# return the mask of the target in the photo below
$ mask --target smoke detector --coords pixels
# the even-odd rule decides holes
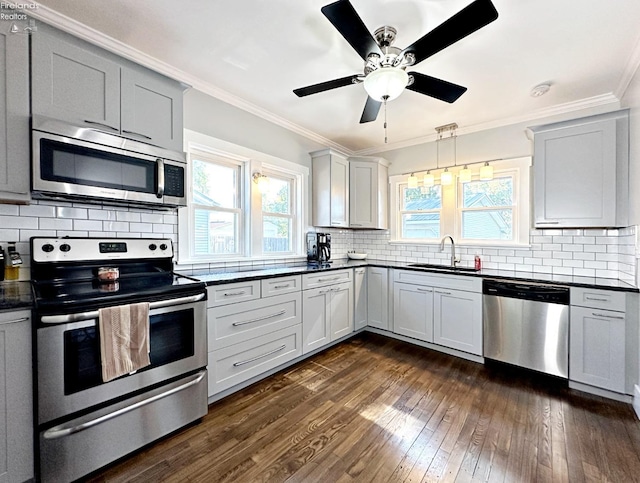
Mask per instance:
[[[530,95],[533,97],[539,97],[547,93],[550,89],[551,85],[547,83],[543,83],[536,86],[531,90]]]

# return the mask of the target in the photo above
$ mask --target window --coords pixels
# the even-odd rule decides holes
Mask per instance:
[[[193,152],[190,157],[193,189],[192,202],[194,245],[194,253],[197,257],[217,255],[237,255],[242,253],[243,219],[241,188],[242,166],[232,160],[206,153]]]
[[[439,238],[441,233],[440,226],[442,203],[441,186],[410,188],[405,184],[400,184],[399,187],[401,194],[401,205],[400,209],[401,231],[404,239],[424,239]]]
[[[391,241],[418,243],[432,243],[447,235],[453,236],[455,240],[477,245],[513,245],[529,243],[529,175],[530,157],[492,162],[495,172],[494,179],[487,181],[479,180],[477,176],[467,183],[455,182],[446,186],[438,184],[432,187],[420,186],[410,189],[407,184],[407,175],[392,176],[390,180],[394,188],[391,192]],[[448,169],[456,174],[458,169]]]
[[[478,180],[462,184],[459,190],[460,196],[459,202],[461,225],[461,239],[472,240],[513,240],[514,228],[514,176],[512,175],[485,181]]]
[[[178,210],[178,264],[224,261],[242,261],[254,259],[279,259],[305,256],[303,231],[306,227],[307,195],[309,168],[304,166],[189,130],[185,130],[186,151],[188,156],[187,183],[187,206]],[[269,186],[262,191],[253,180],[256,172],[267,176]]]
[[[295,220],[294,216],[295,210],[294,206],[295,182],[294,178],[285,178],[271,171],[263,171],[269,177],[268,186],[261,195],[262,215],[262,239],[263,243],[262,250],[264,254],[271,253],[290,253],[294,251]]]

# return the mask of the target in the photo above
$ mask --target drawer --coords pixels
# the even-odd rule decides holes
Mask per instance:
[[[261,281],[261,291],[262,297],[271,297],[271,296],[300,291],[302,280],[301,274],[288,277],[281,277],[269,279],[265,279]]]
[[[622,312],[626,312],[626,295],[624,292],[603,290],[578,287],[570,287],[570,304],[572,305],[592,308],[603,309]]]
[[[471,276],[447,274],[436,274],[417,271],[401,270],[394,270],[394,282],[408,283],[411,284],[422,285],[474,292],[482,293],[482,278]]]
[[[320,287],[332,284],[352,281],[352,269],[348,269],[344,270],[326,271],[303,275],[302,286],[303,290]]]
[[[277,367],[302,355],[301,339],[302,335],[302,325],[298,324],[281,330],[260,338],[247,341],[208,353],[209,389],[209,396],[229,388]]]
[[[208,297],[208,307],[212,307],[234,303],[258,299],[260,298],[260,280],[243,282],[220,285],[215,285],[207,287]]]
[[[207,312],[208,326],[208,350],[212,351],[271,333],[289,326],[301,323],[301,292],[286,294],[253,301],[238,303],[231,306],[224,306],[209,308]]]

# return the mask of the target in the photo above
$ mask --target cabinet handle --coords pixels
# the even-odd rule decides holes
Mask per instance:
[[[436,290],[434,291],[439,294],[451,295],[451,292]]]
[[[621,316],[617,316],[604,314],[593,312],[592,311],[592,315],[596,317],[599,317],[613,319],[624,320],[625,317]]]
[[[224,296],[231,296],[242,295],[246,293],[246,291],[242,290],[243,291],[234,292],[224,293]]]
[[[235,322],[231,325],[236,326],[240,326],[257,322],[278,316],[286,313],[286,310],[282,310],[276,313],[264,316],[241,322]]]
[[[84,120],[85,123],[89,124],[106,128],[115,132],[119,132],[121,131],[117,128],[100,122],[88,120]]]
[[[319,278],[318,281],[320,282],[331,281],[340,279],[340,277],[333,277],[331,278]]]
[[[5,321],[6,322],[0,321],[0,325],[5,325],[22,322],[30,320],[29,319],[29,317],[22,317],[22,318]]]
[[[164,194],[165,186],[164,160],[160,158],[156,158],[157,181],[158,179],[157,186],[157,190],[156,194],[157,198],[162,198]]]
[[[349,225],[353,226],[357,226],[360,227],[364,225],[361,224],[352,223]]]
[[[433,289],[427,289],[419,287],[417,287],[417,290],[423,292],[429,292],[429,293],[433,292]]]
[[[365,270],[363,269],[357,269],[356,268],[355,273],[361,274],[365,273]]]
[[[122,133],[138,136],[144,138],[148,140],[152,140],[153,138],[144,134],[128,130],[122,130]]]
[[[559,224],[559,221],[538,221],[535,223],[539,225],[544,224]]]
[[[290,286],[290,284],[287,284],[283,285],[278,285],[274,286],[275,289],[279,289],[286,288]]]
[[[342,222],[333,222],[332,220],[331,225],[338,225],[338,226],[342,225]]]
[[[588,300],[594,301],[609,302],[609,299],[604,298],[592,297],[586,296],[585,299]]]
[[[234,363],[233,366],[236,367],[250,363],[256,361],[260,359],[276,353],[286,348],[286,345],[283,345],[276,349],[256,357],[247,360]]]

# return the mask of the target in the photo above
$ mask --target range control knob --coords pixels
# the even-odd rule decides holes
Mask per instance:
[[[165,250],[169,247],[165,244],[163,243],[161,245],[160,243],[160,248],[161,250]]]
[[[54,250],[54,246],[51,244],[47,244],[49,243],[42,245],[42,250],[47,253],[49,253],[53,251]]]
[[[157,245],[153,243],[149,245],[149,249],[153,251],[155,251],[157,249]]]
[[[70,245],[65,243],[60,245],[60,250],[63,252],[69,252],[71,248],[71,246]]]

